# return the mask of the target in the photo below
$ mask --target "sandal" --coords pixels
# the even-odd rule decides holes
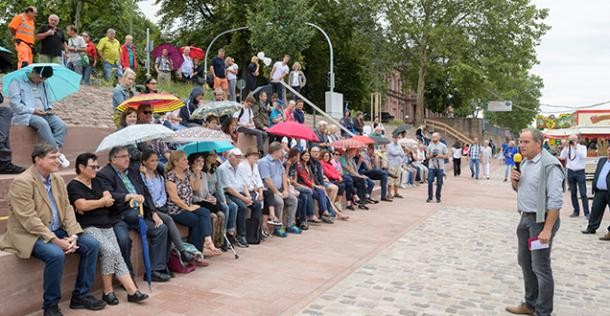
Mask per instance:
[[[216,248],[214,249],[212,249],[208,247],[204,247],[204,256],[213,257],[218,256],[222,254],[222,252],[221,250]],[[205,254],[206,251],[210,253],[211,254]]]
[[[339,220],[348,221],[350,217],[347,215],[340,215],[337,217]]]
[[[209,261],[205,259],[201,253],[199,253],[195,255],[195,260],[193,261],[195,265],[203,267],[205,267],[209,266]]]

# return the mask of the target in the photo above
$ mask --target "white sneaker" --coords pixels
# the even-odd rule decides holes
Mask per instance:
[[[60,154],[58,158],[61,166],[64,168],[66,168],[70,166],[70,161],[66,158],[64,154]]]

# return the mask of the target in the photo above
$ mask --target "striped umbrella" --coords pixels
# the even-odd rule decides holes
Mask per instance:
[[[362,142],[356,140],[350,139],[341,139],[330,144],[334,148],[340,148],[344,150],[348,149],[357,148],[361,148],[365,146]]]
[[[120,104],[117,108],[118,111],[123,112],[129,107],[137,109],[141,104],[150,104],[154,113],[161,113],[170,112],[180,108],[184,106],[184,102],[177,97],[171,94],[153,93],[147,94],[141,94],[133,97],[127,100]]]
[[[358,136],[354,136],[350,139],[358,141],[366,145],[373,144],[375,143],[375,140],[368,136],[360,135],[356,135]]]

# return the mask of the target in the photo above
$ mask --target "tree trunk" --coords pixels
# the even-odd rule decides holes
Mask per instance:
[[[415,120],[415,124],[423,124],[425,112],[424,109],[424,105],[425,79],[427,72],[427,67],[426,62],[422,60],[420,63],[418,73],[417,96],[416,103]]]
[[[82,10],[83,0],[76,0],[76,6],[74,20],[74,24],[77,30],[82,31],[80,28],[81,28],[81,14]]]

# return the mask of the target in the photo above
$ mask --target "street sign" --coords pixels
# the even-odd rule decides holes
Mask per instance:
[[[512,101],[489,101],[488,104],[488,109],[486,109],[490,112],[511,112],[512,110]]]

